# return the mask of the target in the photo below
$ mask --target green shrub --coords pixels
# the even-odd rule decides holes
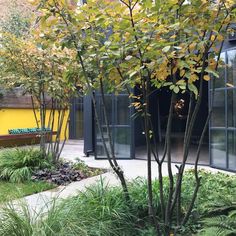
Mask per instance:
[[[121,187],[109,187],[102,182],[98,184],[89,187],[86,191],[79,194],[75,197],[69,198],[61,201],[57,200],[51,205],[50,209],[47,209],[48,213],[46,215],[43,208],[41,213],[36,215],[29,220],[29,210],[16,211],[11,208],[0,211],[0,235],[24,236],[29,235],[62,236],[75,236],[79,235],[88,236],[156,236],[155,231],[149,223],[148,216],[147,196],[146,187],[146,180],[139,178],[129,183],[129,189],[131,200],[130,204],[126,204]],[[235,184],[236,178],[232,176],[225,175],[220,173],[214,174],[204,171],[199,171],[202,178],[202,184],[195,207],[193,211],[190,224],[178,234],[181,235],[196,235],[197,231],[201,229],[206,225],[202,219],[210,208],[212,212],[216,207],[211,203],[215,201],[222,207],[226,204],[226,200],[222,198],[222,192],[224,192],[224,196],[231,199],[234,195],[236,188]],[[194,176],[192,172],[185,172],[183,192],[184,212],[188,205],[191,199],[191,194],[194,188]],[[158,194],[155,194],[154,202],[157,214],[160,214],[159,207],[159,199]],[[153,189],[155,193],[158,193],[158,182],[154,181]],[[167,177],[164,180],[165,192],[168,188]],[[17,231],[18,226],[22,230]]]
[[[13,148],[15,149],[10,149],[4,150],[0,152],[0,179],[4,180],[8,180],[12,182],[21,182],[29,180],[31,177],[32,173],[34,170],[43,168],[50,167],[50,161],[46,160],[42,153],[38,149],[28,148],[29,149],[23,148]]]
[[[72,167],[73,169],[81,171],[86,177],[90,177],[102,174],[104,173],[104,170],[96,168],[92,168],[85,164],[85,162],[81,160],[78,158],[77,158],[75,163],[72,164]]]

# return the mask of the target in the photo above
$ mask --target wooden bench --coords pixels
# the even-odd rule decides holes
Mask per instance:
[[[36,133],[32,133],[14,134],[0,135],[0,147],[10,147],[19,146],[36,144],[40,143],[40,135],[42,134],[34,132]],[[51,132],[47,132],[46,137],[46,138],[47,143],[50,139]],[[58,132],[54,131],[53,130],[52,135],[56,135],[57,133]]]

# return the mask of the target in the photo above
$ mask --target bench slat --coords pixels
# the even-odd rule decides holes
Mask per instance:
[[[27,133],[23,134],[12,134],[4,135],[0,135],[0,140],[6,140],[21,139],[30,138],[39,137],[41,133]],[[52,135],[56,135],[57,133],[56,131],[52,131]],[[47,132],[44,134],[49,135],[51,134],[51,132]]]

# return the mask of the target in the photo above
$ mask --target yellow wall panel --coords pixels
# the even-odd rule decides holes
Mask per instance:
[[[0,109],[0,135],[8,134],[8,130],[10,129],[25,128],[33,128],[37,127],[37,126],[32,109]],[[65,128],[66,122],[64,122],[63,127],[63,132],[61,135],[61,139],[63,139],[65,134],[64,132]],[[57,123],[58,112],[56,112],[55,121]],[[39,112],[38,110],[37,113],[38,120],[40,123]],[[55,132],[57,128],[57,124],[54,125],[54,130]],[[49,111],[47,111],[47,122],[49,115]],[[66,112],[66,118],[69,114],[69,111]],[[68,130],[67,128],[67,138],[68,136]]]

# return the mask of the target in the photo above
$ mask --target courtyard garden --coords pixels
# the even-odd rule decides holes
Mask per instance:
[[[219,71],[230,67],[222,55],[226,41],[235,32],[236,12],[235,2],[231,0],[212,1],[208,0],[168,0],[164,1],[136,0],[109,1],[105,0],[89,0],[83,3],[76,0],[30,0],[33,10],[27,16],[15,11],[7,18],[0,22],[0,84],[2,89],[0,102],[14,101],[14,105],[2,107],[1,113],[8,121],[1,138],[6,140],[25,138],[32,144],[38,143],[37,147],[4,148],[0,149],[0,235],[7,236],[76,236],[143,236],[214,235],[227,236],[236,235],[236,178],[234,174],[214,173],[199,168],[199,160],[203,145],[209,137],[206,138],[210,122],[214,121],[218,106],[213,107],[217,84],[221,82],[227,91],[235,89],[234,81],[226,80]],[[91,100],[92,133],[99,138],[99,147],[111,169],[110,178],[115,176],[117,181],[116,185],[109,185],[109,179],[103,178],[105,170],[87,166],[83,161],[71,162],[63,158],[62,153],[69,135],[70,114],[72,99],[85,97]],[[122,131],[135,128],[124,124],[124,115],[133,120],[138,119],[145,148],[145,158],[146,178],[137,177],[142,171],[138,170],[134,179],[128,179],[119,161],[119,153],[124,153],[132,142],[129,132]],[[42,205],[40,211],[34,211],[29,204],[20,201],[16,206],[13,200],[75,182],[91,177],[101,175],[99,181],[72,196],[50,199]],[[236,158],[234,133],[227,144],[224,138],[216,139],[214,144],[210,148],[215,150],[219,159],[223,158],[222,151],[226,150],[225,154]],[[176,122],[176,117],[183,120],[181,141],[182,155],[178,164],[174,163],[173,131],[178,130],[180,122]],[[164,104],[166,113],[165,133],[159,136],[156,125],[158,104]],[[125,95],[132,113],[123,114],[119,113],[119,94]],[[201,114],[201,110],[209,87],[211,95],[205,118]],[[21,118],[25,122],[23,127],[13,127],[12,116],[16,121]],[[151,107],[152,94],[158,94],[158,103]],[[97,155],[94,136],[90,140],[93,144],[92,153]],[[187,168],[190,154],[193,160],[192,169]],[[193,151],[190,147],[193,136],[196,147]],[[163,91],[168,95],[166,101],[161,100]],[[158,147],[162,137],[164,141],[163,150]],[[13,91],[17,98],[7,97]],[[153,177],[153,166],[158,177]],[[223,124],[228,128],[229,120]],[[23,99],[27,106],[22,108]],[[193,134],[197,129],[198,137]],[[183,108],[187,111],[183,117]],[[29,110],[33,118],[29,119]],[[118,111],[115,117],[114,108]]]

